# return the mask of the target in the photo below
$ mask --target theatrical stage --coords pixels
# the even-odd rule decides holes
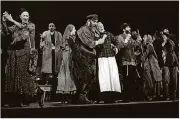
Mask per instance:
[[[62,104],[59,102],[45,102],[44,108],[40,108],[37,103],[33,103],[28,107],[17,107],[11,108],[5,107],[1,108],[1,117],[4,118],[56,118],[107,118],[114,118],[112,117],[121,118],[179,118],[179,100],[175,100],[177,101],[152,101],[144,102],[146,101],[138,102],[122,103],[122,102],[110,104],[86,104],[80,105]]]

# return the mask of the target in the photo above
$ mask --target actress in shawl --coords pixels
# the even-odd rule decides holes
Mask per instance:
[[[13,104],[10,106],[22,106],[22,104],[29,105],[31,99],[35,93],[35,87],[34,78],[30,73],[28,69],[29,69],[29,65],[30,53],[31,55],[35,51],[35,24],[31,23],[29,20],[29,13],[26,9],[21,9],[20,17],[22,22],[20,23],[13,20],[12,16],[6,12],[3,15],[3,25],[4,29],[8,30],[9,33],[12,33],[12,41],[8,48],[7,53],[8,51],[8,56],[6,68],[6,69],[5,92],[11,96],[6,98],[13,102],[9,102],[9,104]],[[7,27],[6,22],[6,20],[10,21],[15,24],[11,27]]]
[[[144,35],[143,40],[144,38],[144,44],[145,46],[143,55],[142,59],[143,63],[143,68],[144,72],[143,70],[144,87],[144,91],[145,95],[148,100],[153,98],[152,97],[152,95],[154,99],[158,97],[159,99],[160,95],[160,84],[162,80],[162,75],[158,62],[157,56],[152,43],[153,41],[151,35]]]
[[[76,88],[73,78],[74,78],[73,75],[73,65],[72,54],[73,46],[75,42],[75,32],[76,34],[75,26],[71,24],[69,24],[66,28],[63,35],[63,43],[62,62],[60,68],[60,70],[58,76],[58,80],[57,91],[55,92],[60,93],[68,93],[72,94],[70,93],[75,93],[76,89]]]
[[[102,36],[104,33],[108,35],[107,36],[103,44],[99,45],[98,44],[98,49],[97,53],[98,57],[98,73],[100,89],[100,92],[106,92],[107,95],[107,92],[111,92],[112,93],[116,92],[120,93],[121,91],[120,81],[119,77],[119,73],[116,61],[115,56],[118,52],[118,51],[117,47],[119,42],[114,37],[111,33],[105,31],[103,24],[100,21],[97,25],[99,32],[100,32]],[[111,102],[116,99],[113,99],[114,96],[112,95],[113,96],[106,95],[106,98],[103,98],[107,101],[111,101]]]

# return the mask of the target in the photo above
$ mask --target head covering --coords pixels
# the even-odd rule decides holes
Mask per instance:
[[[86,18],[94,21],[97,20],[98,20],[98,15],[94,14],[90,14],[92,15],[88,15]]]
[[[130,25],[126,23],[123,23],[121,26],[121,28],[122,30],[129,26],[130,28]]]
[[[152,36],[148,34],[147,37],[147,41],[145,42],[149,43],[152,43],[153,41],[153,40]]]
[[[29,11],[25,8],[20,8],[20,13],[19,11],[20,16],[23,12],[28,12],[29,14]]]
[[[104,27],[105,26],[101,23],[103,22],[98,22],[97,25],[98,28]]]

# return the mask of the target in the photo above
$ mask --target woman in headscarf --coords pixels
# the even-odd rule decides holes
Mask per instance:
[[[118,69],[116,61],[115,56],[118,52],[118,48],[117,48],[119,44],[118,40],[116,40],[114,36],[110,32],[106,32],[104,28],[104,25],[100,22],[98,22],[97,26],[99,31],[101,35],[101,37],[105,34],[107,34],[107,36],[103,44],[99,45],[97,49],[98,49],[97,53],[98,61],[98,74],[100,89],[101,94],[100,95],[105,102],[109,103],[114,101],[117,99],[116,94],[120,96],[121,90],[119,75]]]
[[[144,51],[142,59],[144,65],[143,66],[144,71],[143,72],[144,85],[144,89],[145,97],[149,100],[151,100],[153,97],[154,99],[160,96],[160,89],[162,78],[162,74],[160,68],[158,64],[157,55],[154,49],[153,44],[152,45],[153,40],[151,35],[147,34],[148,35],[144,35],[143,40],[144,38]]]
[[[62,62],[60,67],[60,71],[58,75],[58,80],[57,93],[70,94],[74,94],[76,92],[76,88],[73,78],[73,67],[72,52],[75,41],[75,36],[76,30],[74,25],[70,24],[66,27],[66,28],[63,35],[63,46],[62,46],[63,48],[62,59],[63,57]]]
[[[12,33],[12,41],[7,50],[9,56],[8,56],[6,68],[5,93],[9,96],[8,97],[10,106],[16,106],[29,105],[31,99],[35,93],[35,89],[34,80],[33,76],[30,74],[29,69],[28,71],[29,67],[30,54],[34,53],[35,49],[35,24],[29,21],[29,13],[26,9],[21,9],[20,17],[21,19],[21,23],[17,22],[13,19],[11,15],[6,12],[4,12],[3,17],[3,26],[8,32]],[[8,27],[6,23],[6,19],[7,20],[15,24],[12,27]]]

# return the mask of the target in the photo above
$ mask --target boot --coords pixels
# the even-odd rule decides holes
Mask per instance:
[[[164,100],[169,100],[169,84],[167,82],[164,86]]]
[[[158,100],[161,100],[162,99],[161,94],[161,82],[157,82],[157,96]]]
[[[83,104],[92,104],[92,101],[89,100],[85,94],[80,94],[78,103]]]
[[[153,98],[152,96],[153,100],[157,100],[157,95],[156,97],[157,91],[157,83],[154,84],[153,94]]]

